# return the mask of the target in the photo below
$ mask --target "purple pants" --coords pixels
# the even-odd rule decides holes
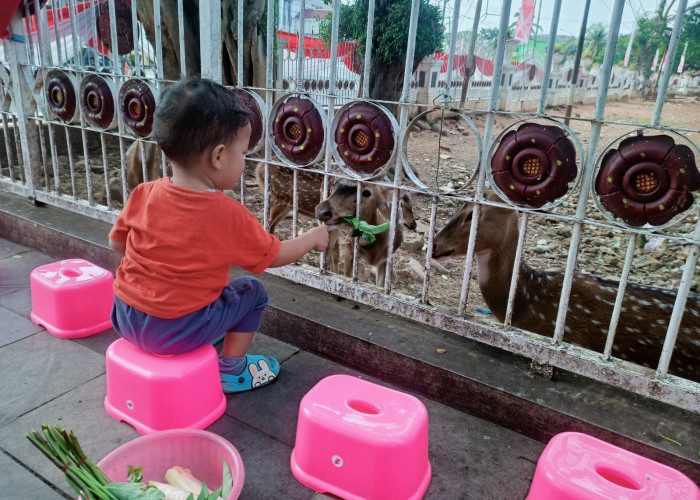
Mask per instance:
[[[115,330],[118,334],[141,349],[157,354],[180,354],[194,350],[204,345],[219,341],[228,331],[239,332],[258,331],[264,310],[268,304],[268,295],[261,282],[252,277],[244,276],[231,281],[223,290],[220,297],[211,304],[197,311],[175,319],[164,319],[149,315],[125,303],[116,296],[111,315],[111,320]]]

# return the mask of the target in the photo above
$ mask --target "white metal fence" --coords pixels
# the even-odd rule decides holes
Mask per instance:
[[[338,40],[339,2],[335,2],[330,48],[320,57],[300,57],[299,40],[293,53],[274,27],[274,0],[267,0],[264,85],[244,86],[243,51],[227,70],[253,110],[259,109],[260,142],[249,157],[265,163],[263,193],[249,174],[234,195],[269,225],[271,165],[290,173],[293,220],[282,228],[294,235],[313,222],[298,216],[307,173],[319,174],[324,199],[337,178],[389,189],[388,249],[400,235],[400,195],[409,191],[420,225],[416,234],[404,229],[404,252],[388,253],[384,286],[371,285],[356,264],[345,278],[317,258],[269,272],[529,357],[538,364],[559,367],[685,408],[700,411],[698,295],[692,292],[700,235],[697,194],[698,129],[663,125],[661,118],[671,78],[671,65],[661,73],[655,105],[646,121],[605,116],[607,99],[626,97],[635,85],[633,75],[614,73],[612,59],[625,1],[614,0],[603,64],[592,77],[582,81],[576,102],[596,101],[590,116],[573,116],[568,127],[560,107],[566,104],[572,85],[553,67],[553,50],[562,1],[555,0],[546,60],[539,82],[516,75],[504,63],[512,0],[503,0],[499,35],[490,78],[471,79],[463,108],[458,107],[463,77],[455,67],[456,24],[446,57],[412,71],[420,0],[412,1],[402,88],[397,102],[373,102],[368,83],[374,4],[370,0],[363,67]],[[210,27],[191,39],[184,0],[88,0],[53,0],[41,9],[39,0],[22,0],[39,16],[15,16],[0,59],[0,94],[2,125],[0,189],[113,222],[132,184],[129,175],[148,179],[167,174],[166,162],[148,135],[159,91],[172,80],[193,73],[224,82],[224,39],[244,40],[257,35],[222,24],[222,0],[199,0],[198,25]],[[508,281],[498,284],[504,314],[484,309],[494,291],[485,258],[498,259],[501,251],[484,242],[505,231],[505,219],[488,220],[494,208],[520,214],[512,241],[500,242],[514,260],[499,263]],[[472,204],[460,256],[438,263],[429,252],[447,233],[438,234],[464,201]],[[279,136],[304,134],[303,128],[275,130],[276,121],[289,119],[285,104],[308,105],[308,150],[284,150]],[[634,338],[616,338],[616,331],[629,335],[629,306],[645,321],[663,329],[662,339],[651,340],[645,328],[637,329]],[[595,350],[566,342],[590,322],[599,325]],[[667,57],[674,59],[687,0],[680,0]],[[651,344],[657,356],[649,368],[639,365],[633,352]],[[642,270],[669,260],[677,263],[666,275],[646,278]],[[667,250],[654,260],[636,243],[642,238]],[[588,281],[581,292],[577,268],[615,281]],[[178,60],[180,71],[165,73],[164,52]],[[588,292],[607,312],[602,315],[580,300]],[[674,375],[673,360],[690,360],[682,376]],[[561,275],[543,275],[533,268],[563,267]],[[556,235],[561,260],[547,260]],[[642,299],[637,284],[660,287]],[[535,315],[531,324],[517,319],[524,309]],[[190,66],[192,45],[200,59],[196,71]],[[460,18],[461,2],[456,0],[450,19]],[[557,296],[546,304],[535,304],[554,289]],[[236,19],[245,19],[242,2],[236,2]],[[551,323],[546,333],[535,324],[540,318]],[[495,190],[499,198],[484,198],[488,188]],[[304,33],[304,16],[300,16],[298,33]],[[368,143],[377,154],[372,158],[366,152]],[[344,250],[359,255],[357,244]],[[372,114],[372,121],[365,123],[362,114]],[[649,160],[632,161],[633,153]]]

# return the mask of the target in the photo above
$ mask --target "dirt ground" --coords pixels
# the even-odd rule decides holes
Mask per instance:
[[[440,111],[427,116],[427,131],[414,126],[408,141],[407,156],[410,167],[419,179],[431,189],[442,194],[438,203],[436,229],[441,229],[462,203],[461,197],[473,195],[476,183],[467,184],[478,164],[478,150],[475,135],[464,119],[442,119]],[[425,243],[429,226],[431,205],[429,196],[417,194],[412,197],[413,209],[418,225],[415,231],[404,230],[404,245],[395,253],[393,292],[417,301],[422,295],[423,282],[422,271],[425,261]],[[630,274],[630,281],[666,288],[676,288],[690,247],[673,241],[648,236],[639,243]],[[548,217],[544,214],[531,216],[528,226],[524,258],[533,267],[544,269],[561,269],[565,267],[572,225]],[[628,237],[621,230],[585,226],[577,264],[580,271],[605,277],[618,278],[622,269]],[[464,257],[456,257],[447,262],[433,264],[427,301],[438,308],[453,312],[458,307],[465,263]],[[62,131],[56,135],[57,149],[56,161],[60,174],[62,192],[86,199],[85,161],[81,145],[68,153]],[[665,104],[661,123],[669,127],[696,130],[700,129],[700,99],[692,97],[669,98]],[[640,124],[649,123],[654,109],[654,101],[608,101],[604,120]],[[96,204],[106,204],[104,164],[99,134],[88,133],[91,176]],[[106,161],[114,208],[120,208],[120,156],[117,142],[112,135],[106,137]],[[576,105],[570,126],[580,141],[585,153],[592,126],[593,105]],[[262,194],[256,186],[252,163],[245,176],[246,206],[262,220]],[[603,124],[596,155],[622,135],[639,127]],[[473,275],[466,311],[486,320],[491,318],[480,311],[486,310]],[[494,137],[523,116],[499,113],[494,123]],[[696,217],[692,215],[667,231],[674,235],[692,235]],[[48,131],[43,127],[48,185],[54,186]],[[553,209],[553,213],[574,214],[577,199],[573,195],[563,204]],[[291,235],[291,215],[278,227],[277,234],[283,240]],[[483,137],[485,113],[470,113],[471,118]],[[590,199],[587,211],[588,217],[604,221]],[[316,222],[300,216],[299,225],[301,232]],[[700,145],[699,133],[681,132],[689,139]],[[303,260],[307,265],[318,265],[318,256],[310,255]],[[564,115],[564,108],[547,109],[552,116]],[[76,174],[72,180],[68,168],[71,154]],[[359,279],[373,284],[373,278],[365,271]],[[696,275],[691,290],[700,292],[700,281]],[[238,200],[240,192],[238,187],[230,194]]]

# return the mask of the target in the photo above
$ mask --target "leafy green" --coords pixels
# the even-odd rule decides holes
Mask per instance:
[[[131,465],[127,465],[127,481],[136,483],[143,481],[142,472],[142,466],[135,467]]]
[[[346,222],[354,226],[351,235],[352,237],[356,237],[360,236],[368,242],[373,243],[376,239],[376,235],[386,231],[390,226],[389,222],[379,225],[372,225],[364,221],[361,221],[352,216],[346,216],[337,220],[341,222]]]
[[[113,483],[105,485],[104,488],[112,494],[118,500],[159,500],[165,498],[165,494],[156,488],[157,487],[148,486],[142,483],[128,482],[123,483]]]
[[[217,491],[222,498],[226,498],[230,493],[232,489],[233,485],[233,480],[231,472],[229,467],[225,459],[223,461],[223,483],[221,488]]]

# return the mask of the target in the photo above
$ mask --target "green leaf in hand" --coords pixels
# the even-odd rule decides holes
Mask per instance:
[[[352,216],[347,216],[339,219],[337,221],[350,223],[353,227],[351,234],[352,237],[356,237],[360,236],[368,242],[373,243],[376,239],[376,235],[386,231],[390,226],[389,222],[379,225],[372,225],[364,221],[361,221]]]

